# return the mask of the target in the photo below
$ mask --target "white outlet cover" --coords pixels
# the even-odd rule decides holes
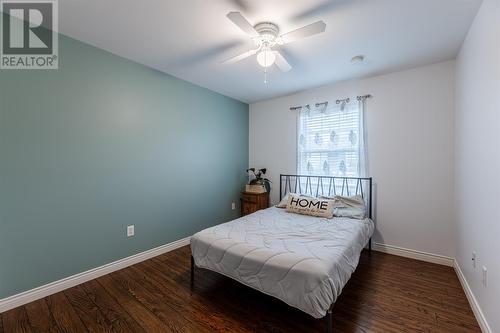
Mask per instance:
[[[487,285],[487,269],[484,265],[482,268],[482,282],[484,287],[488,286]]]
[[[134,236],[135,232],[135,228],[134,225],[129,225],[131,226],[127,226],[127,237],[129,237]]]
[[[232,206],[231,204],[232,210],[234,210],[236,209],[236,205],[235,202],[232,202]]]

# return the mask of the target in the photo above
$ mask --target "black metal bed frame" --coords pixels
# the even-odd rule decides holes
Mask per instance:
[[[316,197],[320,196],[345,195],[361,195],[365,202],[368,218],[372,219],[372,204],[373,200],[372,195],[372,177],[338,177],[324,176],[294,175],[280,174],[280,182],[279,197],[280,201],[287,193],[294,193],[314,196]],[[326,333],[332,333],[333,329],[333,309],[334,303],[332,303],[327,311],[324,319],[326,319]],[[194,286],[195,265],[193,256],[191,256],[191,277],[190,281],[192,289]],[[371,256],[372,246],[371,236],[368,243],[369,256]]]

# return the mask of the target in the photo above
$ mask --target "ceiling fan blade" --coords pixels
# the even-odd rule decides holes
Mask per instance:
[[[232,6],[237,8],[242,11],[248,13],[252,10],[251,6],[248,5],[248,1],[246,0],[228,0],[228,2],[230,2]]]
[[[238,12],[231,12],[227,14],[228,19],[229,19],[237,26],[251,37],[253,38],[259,36],[259,34],[254,28],[242,14]]]
[[[222,62],[224,64],[232,64],[240,61],[251,56],[256,54],[257,53],[259,49],[254,49],[256,50],[250,50],[246,52],[236,56],[228,59]]]
[[[323,21],[320,21],[310,24],[287,33],[280,36],[281,44],[285,44],[304,38],[320,33],[324,32],[326,29],[326,25]]]
[[[291,66],[281,53],[276,51],[276,58],[275,63],[279,69],[283,72],[287,72],[291,70],[292,68]]]
[[[354,1],[348,0],[323,0],[323,2],[303,12],[299,13],[292,17],[292,21],[297,21],[314,18],[334,10],[339,10],[343,7],[352,5]]]
[[[244,47],[241,40],[233,40],[193,52],[190,52],[182,56],[178,61],[172,62],[174,66],[188,67],[189,66],[195,66],[210,60],[220,58],[221,55],[226,54],[232,50],[235,52],[234,49],[238,50]]]

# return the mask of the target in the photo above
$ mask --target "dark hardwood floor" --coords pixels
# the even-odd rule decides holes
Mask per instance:
[[[246,287],[230,279],[205,270],[197,269],[194,290],[190,290],[190,253],[188,246],[135,265],[1,314],[0,332],[106,332],[110,331],[137,332],[324,332],[325,323],[286,305],[278,300]],[[452,268],[375,252],[369,257],[363,253],[358,267],[336,303],[334,309],[334,332],[481,332],[458,280]]]

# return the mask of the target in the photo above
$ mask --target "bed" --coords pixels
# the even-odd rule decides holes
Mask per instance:
[[[280,199],[290,192],[315,196],[348,195],[361,194],[365,201],[368,219],[336,218],[330,219],[291,213],[281,208],[271,207],[237,219],[198,232],[191,239],[192,265],[191,280],[194,284],[194,267],[208,269],[227,276],[259,291],[277,298],[292,306],[301,310],[316,318],[326,317],[328,333],[332,331],[332,308],[334,303],[357,266],[362,249],[366,246],[371,250],[371,238],[375,226],[371,218],[371,178],[351,178],[291,175],[280,175]]]

